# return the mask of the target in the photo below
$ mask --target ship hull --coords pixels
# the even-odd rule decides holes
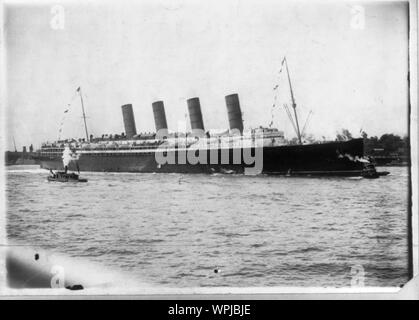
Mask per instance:
[[[363,157],[363,139],[355,139],[345,142],[330,142],[318,144],[298,145],[290,145],[262,148],[263,163],[260,167],[261,171],[253,170],[254,163],[246,164],[243,158],[243,149],[228,149],[229,162],[221,164],[211,164],[209,151],[206,157],[206,164],[167,164],[159,165],[154,152],[142,153],[113,153],[103,154],[82,153],[79,157],[78,164],[81,171],[118,172],[150,172],[173,173],[243,173],[247,172],[278,175],[305,176],[309,175],[318,176],[362,176],[364,168],[364,163],[353,159]],[[40,156],[41,168],[56,170],[63,170],[63,165],[61,157],[44,157]],[[247,151],[254,157],[258,150],[252,148]],[[234,158],[237,151],[242,155],[242,159],[238,161]],[[75,163],[71,162],[69,166],[69,170],[77,170]],[[182,156],[180,151],[175,151],[176,160]],[[217,150],[219,159],[221,159],[221,150]]]

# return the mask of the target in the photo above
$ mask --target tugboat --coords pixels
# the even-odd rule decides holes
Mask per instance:
[[[391,172],[386,171],[378,172],[373,164],[366,164],[363,170],[362,176],[365,178],[369,179],[373,179],[378,178],[381,176],[384,176],[389,174]]]
[[[51,175],[47,177],[48,181],[68,182],[87,182],[88,180],[84,178],[80,178],[78,174],[74,173],[68,173],[68,168],[69,167],[65,166],[65,171],[58,171],[54,173],[51,169],[50,171]]]
[[[79,165],[78,162],[78,156],[73,153],[72,152],[69,147],[65,147],[62,156],[64,171],[56,171],[55,174],[51,168],[49,168],[51,175],[47,177],[48,181],[69,182],[87,182],[88,180],[83,178],[83,179],[79,177],[80,171]],[[72,162],[74,162],[76,166],[78,173],[79,174],[73,173],[75,172],[69,173],[68,172],[68,165]]]

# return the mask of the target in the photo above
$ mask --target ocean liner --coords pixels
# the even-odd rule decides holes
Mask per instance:
[[[244,130],[242,115],[238,94],[232,94],[225,97],[229,126],[228,131],[215,133],[205,130],[199,98],[197,97],[187,100],[191,128],[191,132],[169,132],[167,124],[163,101],[152,102],[156,133],[137,134],[132,104],[122,105],[122,112],[125,132],[120,135],[104,135],[100,137],[89,136],[80,86],[77,90],[80,96],[85,128],[86,138],[60,140],[50,143],[43,143],[38,153],[38,159],[44,169],[62,170],[66,166],[71,170],[114,172],[199,173],[233,173],[272,174],[294,176],[353,176],[378,177],[376,170],[364,157],[363,139],[357,139],[316,143],[303,143],[288,68],[285,57],[281,64],[286,65],[294,119],[288,108],[286,109],[293,122],[297,137],[297,143],[291,144],[285,140],[283,132],[270,126]]]

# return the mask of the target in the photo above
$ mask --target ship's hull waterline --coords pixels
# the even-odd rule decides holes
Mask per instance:
[[[272,147],[263,147],[262,152],[263,158],[259,173],[297,176],[301,175],[326,176],[362,176],[365,164],[355,159],[363,157],[363,139],[354,139],[346,142],[329,142],[317,144],[297,145],[288,145]],[[246,164],[243,158],[243,149],[239,150],[242,156],[239,162],[235,161],[233,153],[238,150],[228,149],[228,163],[212,164],[209,150],[206,151],[207,164],[167,164],[159,165],[156,159],[155,152],[147,152],[129,153],[108,151],[100,153],[81,153],[77,162],[80,171],[112,172],[177,173],[244,173],[246,168],[255,168],[255,163]],[[63,170],[63,162],[61,157],[40,156],[41,168],[56,170]],[[69,170],[77,170],[76,162],[70,162]],[[247,150],[254,157],[257,153],[254,148]],[[172,151],[177,161],[181,151]],[[217,150],[219,161],[221,158],[221,150]],[[257,170],[249,170],[249,172],[257,173]]]

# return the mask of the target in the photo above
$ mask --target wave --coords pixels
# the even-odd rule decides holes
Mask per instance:
[[[142,244],[147,244],[160,243],[165,241],[161,239],[134,239],[129,241],[131,245],[133,243]]]
[[[245,237],[249,235],[247,234],[234,233],[228,232],[215,232],[214,234],[216,235],[225,236],[229,238],[232,237]]]
[[[124,255],[122,256],[130,255],[134,255],[138,254],[138,252],[127,249],[111,249],[106,251],[106,254],[117,255]]]
[[[82,214],[70,214],[66,216],[68,217],[66,218],[84,217],[86,216]]]
[[[267,243],[255,243],[257,244],[252,244],[251,247],[255,248],[259,248],[267,245],[265,244]]]
[[[316,252],[320,252],[324,250],[318,247],[308,247],[306,248],[297,249],[289,251],[289,253],[293,254],[296,253],[301,253]]]
[[[30,173],[35,174],[44,173],[48,173],[48,170],[43,169],[39,168],[35,168],[37,169],[8,169],[6,170],[6,174],[13,173]]]

